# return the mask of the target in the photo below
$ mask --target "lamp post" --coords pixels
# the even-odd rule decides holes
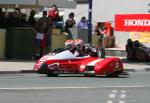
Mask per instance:
[[[148,13],[150,13],[150,9],[148,9]],[[150,7],[150,3],[148,3],[149,8]]]
[[[88,12],[88,43],[92,43],[92,38],[91,40],[92,36],[92,1],[94,0],[88,0],[89,5]]]

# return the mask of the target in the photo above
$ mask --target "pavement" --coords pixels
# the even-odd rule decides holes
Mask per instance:
[[[9,73],[33,73],[33,68],[36,61],[34,60],[0,60],[0,74]],[[142,62],[138,61],[138,62],[133,61],[129,61],[124,57],[120,57],[118,58],[122,59],[124,65],[125,71],[129,72],[140,71],[150,71],[150,62]]]
[[[32,73],[33,72],[33,68],[36,61],[32,60],[0,60],[0,73]]]

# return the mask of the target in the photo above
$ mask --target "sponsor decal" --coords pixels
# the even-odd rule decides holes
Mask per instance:
[[[48,65],[49,70],[57,70],[58,68],[59,63],[55,63]]]
[[[141,20],[143,19],[139,20],[141,19],[125,19],[124,22],[124,26],[150,26],[150,20],[146,19]]]
[[[131,35],[131,38],[134,40],[139,40],[141,37],[142,36],[138,33],[133,33],[133,35]]]
[[[128,31],[126,32],[131,31],[135,31],[139,32],[143,31],[141,32],[146,31],[150,31],[150,14],[116,14],[115,17],[115,30],[118,31]]]
[[[150,43],[150,32],[130,32],[130,37],[133,41],[138,40],[139,42]]]
[[[69,65],[65,64],[67,65],[64,64],[63,65],[59,65],[59,68],[64,70],[65,69],[74,69],[76,67],[73,65]]]

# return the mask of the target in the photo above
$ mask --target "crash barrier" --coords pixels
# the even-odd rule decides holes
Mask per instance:
[[[13,28],[8,28],[6,32],[6,44],[4,44],[5,48],[5,58],[8,59],[30,59],[28,60],[32,59],[33,56],[35,52],[35,30],[33,28],[27,27],[11,27]],[[51,38],[49,38],[51,42],[51,48],[52,50],[56,48],[64,48],[64,44],[67,38],[66,35],[62,35],[60,29],[54,29],[52,30],[52,34]],[[48,51],[47,52],[48,54]]]
[[[93,36],[92,34],[92,45],[93,45],[97,46],[98,44],[98,36],[94,34]]]
[[[94,34],[93,36],[92,34],[92,45],[100,45],[100,43],[104,44],[104,47],[107,48],[111,48],[115,47],[115,36],[107,36],[103,38],[99,38],[98,36]]]
[[[71,34],[74,40],[75,39],[81,39],[85,42],[83,43],[88,43],[88,29],[84,29],[74,28],[70,28]]]
[[[61,29],[52,29],[52,34],[55,35],[60,35],[61,33]]]
[[[5,59],[5,54],[4,56],[5,50],[5,41],[6,29],[0,29],[0,59]]]
[[[107,36],[106,39],[106,48],[111,48],[115,47],[115,36]]]
[[[53,29],[52,32],[51,46],[52,51],[53,50],[57,48],[64,48],[65,41],[67,40],[67,35],[62,34],[60,29]]]
[[[8,28],[6,34],[6,46],[5,44],[6,48],[5,55],[6,59],[32,59],[32,58],[34,51],[34,44],[35,32],[33,28],[29,27],[10,27],[12,28]]]

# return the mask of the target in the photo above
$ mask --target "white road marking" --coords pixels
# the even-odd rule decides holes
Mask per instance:
[[[116,98],[116,94],[109,94],[109,98],[112,99]]]
[[[118,93],[118,91],[116,90],[112,90],[112,93]]]
[[[139,86],[141,85],[137,86],[139,85],[135,86],[99,86],[87,87],[89,86],[85,87],[77,87],[79,86],[75,87],[71,86],[73,87],[12,87],[8,88],[10,87],[7,88],[3,87],[5,88],[1,87],[0,86],[0,90],[33,90],[31,89],[35,90],[42,89],[40,90],[54,89],[93,89],[106,88],[141,88],[150,87],[149,85],[144,85],[146,86],[143,85]]]
[[[117,103],[125,103],[125,101],[120,101]]]
[[[121,90],[119,91],[115,89],[110,92],[113,92],[109,94],[109,99],[111,100],[107,100],[107,103],[113,103],[113,100],[117,101],[115,100],[117,100],[116,96],[117,98],[117,94],[119,97],[118,103],[125,103],[125,101],[121,100],[126,98],[126,91],[125,90]],[[136,87],[140,87],[142,86],[138,86]],[[131,87],[133,87],[132,85]],[[118,94],[118,93],[119,93],[120,94]]]
[[[136,85],[132,86],[103,86],[106,88],[137,88],[150,87],[150,85]]]
[[[19,88],[15,87],[17,88],[0,88],[0,90],[47,90],[60,89],[92,89],[95,87],[17,87]]]
[[[126,93],[126,91],[125,90],[121,90],[121,93]]]
[[[126,94],[120,94],[120,98],[122,99],[126,98]]]
[[[113,101],[112,100],[108,100],[107,103],[113,103]]]

